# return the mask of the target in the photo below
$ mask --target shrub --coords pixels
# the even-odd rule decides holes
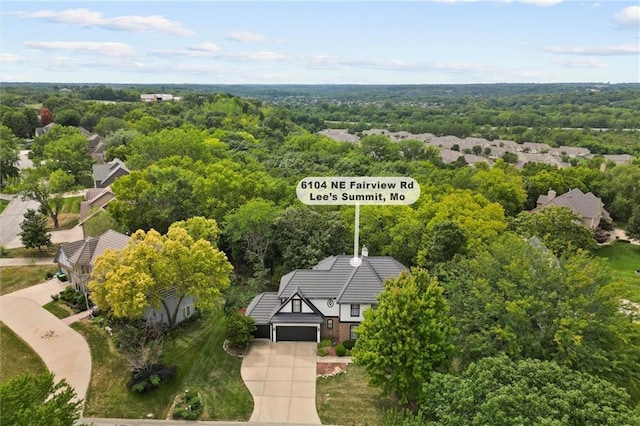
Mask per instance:
[[[53,301],[55,301],[59,300],[60,296],[60,294],[51,294],[50,296]]]
[[[328,355],[328,351],[327,347],[319,347],[317,351],[317,355],[323,357]]]
[[[203,405],[197,392],[186,390],[177,403],[173,415],[174,419],[195,420],[203,413]]]
[[[132,391],[140,393],[146,392],[156,388],[163,382],[167,381],[174,376],[177,370],[177,366],[166,366],[162,364],[155,364],[145,370],[141,370],[132,372],[131,379],[127,385],[128,388]]]
[[[54,277],[54,273],[50,271],[47,271],[45,274],[45,280],[49,280]]]
[[[355,345],[355,340],[347,340],[343,342],[342,343],[347,350],[352,350]]]
[[[323,339],[317,344],[318,346],[318,348],[325,348],[331,346],[332,346],[333,343],[331,339]]]
[[[0,258],[4,258],[9,257],[9,251],[4,246],[0,246]]]
[[[240,313],[235,313],[227,318],[226,331],[226,337],[231,347],[238,348],[244,348],[253,338],[253,333],[256,329],[255,322],[251,317],[239,314]]]
[[[346,355],[346,350],[345,346],[341,343],[337,345],[335,349],[336,355],[341,357],[342,356]]]

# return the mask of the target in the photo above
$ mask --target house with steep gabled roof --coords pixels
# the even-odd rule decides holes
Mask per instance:
[[[385,256],[363,256],[361,266],[355,267],[350,264],[351,256],[341,255],[326,258],[311,269],[301,269],[290,272],[282,277],[278,291],[261,293],[252,300],[244,314],[255,319],[256,328],[255,337],[269,339],[273,341],[311,341],[318,342],[325,337],[336,341],[356,339],[355,330],[362,320],[364,311],[375,306],[386,279],[397,276],[407,268],[391,257]]]
[[[611,218],[600,198],[589,192],[585,194],[579,188],[575,188],[557,197],[555,190],[549,190],[547,195],[540,195],[537,201],[537,206],[531,213],[538,212],[545,208],[552,207],[567,207],[580,217],[582,225],[593,230],[597,228],[602,220],[610,222]]]
[[[122,160],[116,158],[109,162],[104,164],[92,164],[94,184],[95,188],[104,188],[112,184],[116,178],[129,174],[130,171]]]
[[[125,235],[113,230],[108,230],[98,237],[92,237],[77,241],[62,244],[57,253],[54,259],[54,263],[57,263],[59,268],[66,272],[71,284],[76,290],[85,291],[96,260],[105,250],[110,249],[116,250],[124,248],[128,244],[129,236]]]

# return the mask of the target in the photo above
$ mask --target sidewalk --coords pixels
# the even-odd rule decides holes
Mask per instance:
[[[66,285],[55,278],[44,283],[26,288],[0,297],[0,320],[26,342],[42,359],[49,370],[53,372],[57,381],[64,378],[75,389],[78,399],[85,400],[91,374],[91,357],[89,347],[83,337],[41,306],[51,301],[51,294],[59,293]]]
[[[22,266],[45,265],[54,265],[54,257],[45,257],[43,258],[0,258],[0,267],[11,266]]]

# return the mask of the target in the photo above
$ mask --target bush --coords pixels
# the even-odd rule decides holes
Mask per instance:
[[[0,258],[4,258],[9,257],[9,251],[4,246],[0,246]]]
[[[203,405],[197,392],[186,390],[177,403],[173,415],[173,419],[195,420],[200,417],[203,411]]]
[[[341,343],[344,345],[345,349],[350,350],[355,346],[355,340],[347,340]]]
[[[248,316],[242,315],[238,313],[235,313],[227,318],[226,331],[226,337],[231,347],[238,348],[244,348],[253,338],[253,333],[256,329],[254,319]]]
[[[341,343],[337,345],[335,349],[336,355],[341,357],[342,356],[346,355],[346,350],[345,346]]]
[[[327,347],[319,347],[317,351],[317,355],[323,357],[328,355],[328,351]]]
[[[49,280],[54,277],[54,273],[50,271],[47,271],[45,275],[45,280]]]
[[[156,388],[163,382],[167,381],[176,374],[177,368],[176,366],[166,366],[162,364],[155,364],[145,370],[136,371],[132,372],[131,379],[127,385],[128,388],[132,391],[140,393],[149,391]]]
[[[317,344],[318,346],[318,348],[325,348],[331,346],[332,346],[333,343],[331,339],[323,339]]]
[[[76,312],[79,312],[87,309],[86,302],[90,306],[93,304],[90,298],[87,295],[87,300],[85,300],[85,295],[80,291],[75,290],[72,286],[68,286],[62,291],[61,291],[59,296],[61,300],[65,302],[68,306]]]

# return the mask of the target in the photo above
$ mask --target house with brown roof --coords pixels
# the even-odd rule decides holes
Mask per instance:
[[[537,207],[531,212],[535,213],[552,206],[559,207],[566,207],[582,218],[581,223],[586,227],[593,230],[597,228],[602,220],[611,222],[611,217],[604,207],[604,203],[600,199],[590,192],[586,194],[576,187],[568,192],[556,197],[555,190],[549,190],[547,195],[540,195],[537,201]]]
[[[125,248],[129,241],[129,236],[125,235],[113,230],[109,230],[98,237],[92,237],[77,241],[62,244],[54,259],[54,263],[57,263],[58,267],[66,272],[71,285],[77,290],[89,294],[88,286],[96,259],[108,249],[117,250]],[[194,297],[186,296],[180,302],[174,288],[163,293],[163,303],[167,305],[170,312],[174,312],[178,306],[176,324],[181,322],[195,314]],[[161,323],[168,324],[169,320],[166,316],[164,308],[147,307],[143,315],[144,318],[153,323]]]
[[[299,269],[282,276],[278,292],[262,292],[252,300],[244,314],[254,319],[257,329],[254,335],[259,338],[265,338],[275,341],[309,341],[318,342],[323,338],[329,338],[338,342],[356,339],[355,330],[362,320],[364,311],[376,305],[377,297],[383,288],[383,283],[386,279],[397,276],[407,268],[391,257],[385,256],[362,256],[360,265],[356,267],[351,265],[352,256],[341,255],[326,258],[311,269]]]

